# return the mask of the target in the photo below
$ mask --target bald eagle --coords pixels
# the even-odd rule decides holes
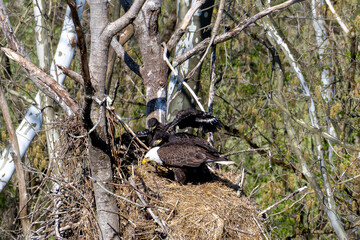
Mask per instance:
[[[181,183],[185,183],[187,181],[206,181],[212,178],[206,163],[215,163],[225,165],[230,165],[234,163],[226,158],[221,157],[219,152],[204,140],[195,136],[195,137],[174,139],[171,141],[160,146],[155,147],[149,150],[145,156],[142,162],[144,164],[149,161],[153,161],[163,166],[171,168],[174,174],[174,180]]]

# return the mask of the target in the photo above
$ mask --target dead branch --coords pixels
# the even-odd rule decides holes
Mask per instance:
[[[57,66],[64,74],[77,82],[82,86],[84,86],[84,80],[82,76],[78,73],[74,71],[63,66],[57,65]]]
[[[305,0],[290,0],[275,6],[270,7],[258,13],[253,16],[246,19],[239,24],[231,30],[227,32],[217,36],[214,40],[214,45],[228,40],[236,36],[242,32],[246,28],[260,19],[276,11],[278,11],[288,7],[296,3],[304,1]],[[206,49],[210,42],[211,38],[212,37],[208,37],[195,46],[191,49],[173,60],[174,64],[174,67],[176,67],[184,62],[188,59],[202,51]]]
[[[325,0],[325,1],[328,6],[330,10],[333,14],[341,27],[345,33],[346,34],[350,33],[349,32],[349,30],[345,23],[344,23],[337,13],[332,4],[330,0]]]
[[[8,48],[1,48],[2,51],[11,59],[16,62],[28,71],[28,73],[31,77],[31,79],[38,88],[54,100],[61,106],[68,116],[74,115],[80,112],[80,108],[77,102],[71,98],[70,94],[66,90],[65,88],[43,71],[32,63],[14,51]]]
[[[197,69],[198,69],[204,60],[209,51],[210,47],[212,46],[217,33],[219,28],[222,17],[223,12],[225,3],[225,0],[221,0],[220,2],[216,20],[212,31],[212,35],[209,43],[205,51],[205,52],[197,64],[186,77],[188,79],[192,77]]]
[[[147,204],[141,205],[126,198],[122,196],[118,195],[114,193],[109,190],[95,179],[93,177],[89,176],[88,176],[93,182],[94,183],[96,184],[106,192],[113,196],[121,199],[129,203],[134,204],[134,205],[139,207],[144,208],[148,207],[148,205]]]
[[[265,238],[266,240],[270,240],[269,239],[266,234],[264,230],[262,228],[255,216],[253,216],[253,218],[261,232]]]
[[[169,40],[166,45],[168,46],[169,51],[172,51],[173,49],[176,45],[185,32],[186,29],[194,14],[205,2],[205,0],[198,0],[193,4],[192,4],[191,8],[190,8],[177,29],[175,31]]]
[[[12,155],[13,159],[15,163],[16,174],[18,179],[19,187],[19,208],[23,234],[27,239],[28,232],[30,229],[30,220],[27,215],[28,215],[27,204],[28,199],[27,198],[27,193],[26,186],[24,168],[23,170],[22,164],[18,142],[15,130],[11,120],[10,112],[3,90],[0,84],[0,106],[4,119],[6,127],[8,131],[11,144],[13,151],[14,151]]]
[[[307,189],[309,187],[305,186],[303,187],[302,187],[298,189],[284,198],[270,206],[264,210],[259,213],[258,215],[260,216],[272,209],[274,208],[283,202],[287,200],[293,196]]]
[[[91,80],[88,59],[87,50],[85,36],[84,36],[79,17],[77,12],[77,8],[76,3],[72,0],[67,0],[67,3],[71,9],[71,13],[73,21],[75,26],[75,30],[78,38],[78,46],[80,50],[81,66],[85,92],[86,95],[84,100],[84,104],[83,108],[82,115],[84,126],[87,130],[93,129],[94,125],[91,119],[91,108],[93,100],[92,98],[94,95],[94,89],[92,85]],[[96,134],[89,132],[90,136],[96,137]]]
[[[67,4],[68,4],[71,10],[72,19],[74,23],[78,39],[78,46],[80,50],[82,74],[85,90],[86,95],[90,97],[91,98],[86,98],[90,100],[93,95],[94,90],[91,83],[91,79],[90,74],[88,60],[87,50],[85,38],[81,25],[79,17],[77,12],[77,8],[76,3],[72,0],[67,0]]]
[[[133,137],[140,145],[148,151],[149,150],[151,149],[145,145],[136,135],[130,127],[123,121],[121,117],[117,114],[108,106],[107,109],[112,115],[113,113],[113,116],[115,116],[117,120],[121,122],[121,123],[125,128]]]
[[[28,55],[24,47],[16,37],[14,32],[13,32],[11,24],[9,20],[3,0],[1,0],[0,3],[0,19],[1,27],[6,38],[8,44],[11,49],[17,52],[26,58],[29,59]]]
[[[163,43],[164,50],[163,59],[167,64],[169,68],[170,68],[174,75],[186,88],[190,93],[198,105],[200,109],[201,110],[205,112],[205,110],[199,99],[199,98],[192,89],[179,75],[177,71],[171,64],[167,56],[167,47],[166,43]]]

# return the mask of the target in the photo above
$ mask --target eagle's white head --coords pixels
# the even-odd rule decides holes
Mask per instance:
[[[150,149],[146,154],[143,160],[142,159],[142,164],[145,164],[149,161],[153,161],[161,165],[163,165],[163,163],[160,158],[157,152],[160,147],[153,147],[155,148]]]

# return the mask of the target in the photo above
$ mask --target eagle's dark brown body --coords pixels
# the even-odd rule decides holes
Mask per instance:
[[[188,135],[187,138],[183,138],[175,139],[158,147],[153,148],[145,155],[145,159],[154,161],[160,164],[173,169],[175,182],[176,181],[183,183],[186,181],[209,181],[212,177],[205,163],[211,163],[211,162],[220,164],[229,165],[233,164],[233,162],[220,156],[220,154],[216,149],[211,146],[204,140],[195,136],[191,137],[193,135]]]
[[[202,163],[209,162],[224,161],[228,161],[227,159],[220,157],[219,152],[208,144],[202,138],[194,137],[196,138],[182,139],[168,142],[160,147],[157,152],[160,158],[166,165],[176,167],[199,167]]]

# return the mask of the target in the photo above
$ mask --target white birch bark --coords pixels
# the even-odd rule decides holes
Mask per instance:
[[[47,73],[50,69],[49,48],[48,37],[48,33],[46,23],[44,16],[46,12],[45,0],[33,0],[33,6],[35,22],[35,33],[37,52],[37,57],[39,61],[39,67]],[[48,153],[52,170],[55,175],[58,175],[58,166],[55,161],[56,161],[57,155],[55,145],[59,139],[59,134],[56,128],[51,127],[51,123],[55,123],[56,119],[54,108],[54,104],[53,100],[49,97],[42,93],[41,94],[41,109],[43,109],[43,121],[45,124],[45,131],[47,143]],[[53,189],[55,192],[58,186],[54,181],[53,185]]]
[[[313,17],[313,24],[315,32],[317,45],[318,45],[318,53],[321,65],[327,65],[327,59],[326,54],[324,57],[324,53],[329,44],[326,34],[325,21],[324,23],[323,17],[320,12],[322,6],[321,1],[316,0],[312,0],[311,5]],[[328,104],[332,100],[333,92],[331,88],[331,77],[328,69],[326,66],[322,68],[321,75],[321,84],[322,82],[321,90],[321,94],[324,101]],[[327,178],[327,173],[324,159],[320,159],[320,163],[321,171],[323,177],[325,189],[327,197],[327,204],[330,209],[336,213],[336,206],[331,186]],[[328,133],[333,136],[337,136],[336,135],[335,129],[328,116],[326,116],[326,120],[328,125]],[[328,155],[329,161],[332,161],[332,156],[333,152],[332,147],[332,142],[328,141],[330,146],[328,151]],[[316,137],[320,138],[319,136]]]
[[[68,68],[69,67],[74,55],[74,49],[73,40],[76,40],[76,36],[70,14],[70,10],[68,6],[66,13],[63,27],[61,35],[53,61],[50,69],[50,73],[52,77],[62,84],[66,76],[57,68],[55,64],[59,64]],[[16,131],[19,144],[20,156],[23,157],[30,144],[37,132],[41,129],[43,121],[41,111],[35,106],[31,106]],[[13,152],[9,144],[3,151],[0,160],[0,193],[10,180],[15,170],[15,166],[10,153]],[[79,17],[81,17],[85,4],[85,0],[77,0],[76,2],[79,7],[78,11]],[[40,93],[39,91],[35,98],[38,106],[40,105]]]
[[[279,45],[286,57],[291,67],[298,78],[300,82],[301,87],[306,100],[307,100],[308,110],[311,122],[311,125],[317,129],[319,129],[319,125],[318,120],[316,114],[316,110],[314,102],[304,76],[300,67],[297,63],[294,56],[291,52],[289,47],[286,43],[281,37],[278,33],[274,26],[270,23],[268,15],[263,20],[263,22],[268,30],[268,33],[273,40]],[[326,212],[328,216],[333,228],[340,239],[347,239],[347,236],[342,225],[341,221],[336,213],[336,208],[334,199],[330,184],[328,178],[323,154],[322,149],[321,139],[319,135],[315,135],[315,145],[317,161],[320,163],[320,169],[323,180],[324,187],[326,192],[326,202],[325,199],[318,199],[325,203],[327,208]],[[256,5],[261,9],[263,8],[259,0]],[[303,167],[303,171],[305,170]]]
[[[328,67],[326,67],[330,65],[328,58],[324,53],[329,44],[327,37],[327,31],[325,27],[325,22],[320,12],[322,5],[321,1],[317,0],[312,0],[311,3],[312,6],[313,24],[315,32],[318,49],[318,53],[321,64],[326,65],[322,68],[321,75],[321,84],[322,82],[321,89],[322,97],[325,103],[329,104],[332,100],[334,93],[331,87],[331,83],[333,82],[333,76],[331,76]],[[336,132],[334,127],[328,116],[326,114],[326,120],[328,124],[328,133],[333,136],[336,136]],[[332,143],[331,141],[328,141],[330,146],[328,154],[329,161],[332,161],[333,152]]]
[[[58,156],[58,152],[56,149],[56,145],[60,138],[59,133],[56,128],[52,127],[51,124],[55,122],[56,118],[54,108],[54,101],[43,93],[40,94],[41,100],[41,109],[43,109],[43,121],[45,124],[45,131],[47,146],[48,153],[50,164],[50,168],[55,176],[59,176],[59,171],[61,167],[61,161],[55,162]],[[46,12],[45,0],[33,0],[33,4],[35,23],[35,33],[37,52],[37,57],[39,61],[39,67],[47,73],[50,69],[50,62],[48,37],[48,33],[45,19],[44,15]],[[59,215],[55,213],[55,229],[57,237],[61,236],[60,235],[59,230]],[[56,197],[54,200],[54,212],[57,213],[58,209],[62,202],[60,197]],[[60,186],[56,181],[52,181],[52,192],[58,193]]]

